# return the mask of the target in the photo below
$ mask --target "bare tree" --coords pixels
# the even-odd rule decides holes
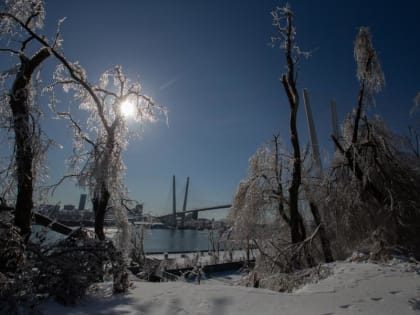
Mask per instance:
[[[250,235],[252,224],[246,224],[251,220],[255,226],[259,219],[263,218],[262,224],[266,224],[267,214],[290,229],[290,239],[293,244],[300,244],[289,248],[299,248],[290,261],[287,257],[284,268],[294,268],[301,264],[300,258],[305,258],[307,265],[313,265],[314,261],[309,252],[309,247],[301,244],[312,244],[312,236],[309,242],[306,237],[306,228],[302,215],[299,210],[300,202],[299,198],[302,182],[303,157],[302,158],[297,127],[297,115],[299,104],[299,97],[297,89],[297,77],[299,60],[303,57],[308,57],[309,53],[303,52],[295,43],[295,31],[293,23],[293,14],[289,5],[282,8],[278,7],[272,12],[273,24],[277,28],[277,33],[272,39],[273,46],[280,41],[285,53],[286,65],[286,73],[282,74],[281,81],[289,103],[290,113],[289,125],[292,150],[291,156],[285,151],[281,152],[278,136],[274,137],[272,145],[263,147],[250,159],[250,169],[247,180],[242,181],[234,198],[232,210],[232,217],[238,217],[242,211],[242,216],[245,220],[242,225]],[[288,242],[280,239],[280,234],[277,228],[278,236],[273,234],[268,237],[271,249],[275,251],[275,258],[271,261],[278,262],[282,252],[287,246]],[[316,206],[313,202],[311,207],[315,220],[320,223],[320,217]],[[257,240],[258,236],[253,236],[254,242],[261,252],[267,254]],[[326,255],[326,260],[332,260],[331,255]],[[235,226],[240,224],[241,220],[235,220]],[[317,227],[315,235],[321,229]],[[326,237],[322,225],[323,237]],[[328,249],[327,241],[324,245]],[[246,213],[249,208],[251,213]]]
[[[39,108],[36,102],[36,91],[33,78],[38,68],[51,54],[47,48],[42,46],[35,53],[29,54],[34,48],[34,37],[27,34],[21,24],[16,21],[20,20],[25,27],[33,32],[43,26],[44,12],[44,6],[42,1],[7,1],[0,8],[0,36],[3,42],[8,43],[8,47],[0,48],[0,52],[9,53],[18,58],[18,64],[13,68],[2,73],[0,79],[2,95],[0,101],[0,111],[2,118],[2,126],[13,130],[14,136],[13,158],[5,173],[8,178],[11,173],[16,180],[17,186],[15,208],[15,223],[20,229],[22,235],[28,238],[31,230],[31,216],[33,205],[33,196],[36,173],[44,156],[47,144],[42,137],[42,132],[39,122]],[[11,191],[7,185],[8,179],[5,179],[6,193]],[[7,81],[12,81],[11,89],[7,89]],[[53,46],[58,45],[55,41]]]
[[[284,50],[285,54],[287,72],[282,74],[281,81],[289,102],[290,112],[290,118],[289,122],[290,132],[290,136],[293,152],[292,180],[288,190],[290,214],[291,237],[293,244],[304,240],[306,235],[301,215],[299,212],[299,190],[301,183],[301,172],[302,167],[301,152],[296,122],[297,120],[297,113],[299,105],[299,96],[296,85],[297,81],[297,66],[301,57],[307,57],[308,53],[301,51],[299,47],[295,44],[295,29],[293,23],[293,12],[288,4],[283,8],[278,7],[272,12],[273,20],[273,25],[277,30],[277,34],[272,39],[273,44],[281,40],[281,46]]]
[[[289,224],[289,220],[284,204],[286,202],[283,193],[282,161],[277,158],[272,150],[272,146],[267,144],[260,147],[254,155],[249,160],[248,176],[240,182],[233,199],[232,209],[229,215],[230,220],[233,224],[234,232],[236,236],[249,242],[254,239],[262,239],[263,225],[272,221],[272,218],[281,217]],[[276,144],[279,138],[275,137]]]
[[[74,154],[70,162],[70,172],[77,175],[78,185],[88,189],[92,198],[93,208],[95,216],[95,233],[100,240],[105,239],[104,230],[104,220],[106,211],[109,207],[122,210],[113,212],[118,222],[126,221],[123,217],[123,208],[120,202],[127,200],[126,191],[123,181],[125,169],[122,158],[122,154],[126,148],[129,140],[128,120],[132,119],[141,124],[148,121],[154,121],[158,112],[165,112],[164,108],[155,104],[151,98],[142,94],[140,82],[132,82],[123,74],[121,66],[117,66],[110,70],[103,73],[97,86],[87,82],[85,73],[79,64],[59,64],[55,74],[55,82],[50,87],[60,84],[67,91],[73,90],[75,99],[80,103],[80,108],[88,112],[89,116],[86,129],[76,121],[69,112],[58,112],[59,116],[69,120],[74,131]],[[131,111],[130,116],[126,116],[127,111]]]
[[[276,264],[283,264],[285,261],[278,261],[274,258],[278,256],[279,252],[290,245],[291,238],[290,234],[291,226],[290,211],[288,193],[286,189],[292,179],[293,156],[283,148],[278,136],[273,136],[273,140],[266,144],[262,145],[250,159],[249,164],[248,176],[239,184],[236,194],[234,196],[232,207],[229,217],[233,227],[233,235],[238,238],[259,248],[261,253],[268,257]],[[296,264],[292,269],[297,266],[297,261],[288,261],[286,268]]]
[[[361,141],[358,141],[358,136],[360,132],[360,122],[364,108],[369,104],[374,103],[374,94],[380,91],[384,84],[384,76],[375,50],[374,50],[370,33],[368,27],[361,27],[354,43],[354,52],[357,68],[357,77],[360,82],[360,86],[356,113],[352,122],[349,121],[345,124],[344,133],[352,132],[351,141],[348,137],[344,136],[345,141],[340,145],[338,139],[332,136],[334,142],[340,153],[344,156],[358,180],[365,183],[365,188],[380,202],[384,199],[379,190],[372,181],[365,182],[365,177],[362,165],[357,162],[357,157],[360,153],[359,152]],[[364,120],[367,124],[367,119]]]

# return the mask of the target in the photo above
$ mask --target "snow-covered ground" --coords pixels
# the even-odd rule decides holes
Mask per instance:
[[[314,284],[309,284],[293,293],[278,293],[274,291],[221,284],[216,281],[205,281],[200,285],[185,282],[151,283],[141,282],[133,279],[133,288],[128,294],[113,296],[109,295],[109,286],[104,285],[98,289],[98,293],[86,297],[77,307],[64,307],[50,300],[42,305],[45,314],[71,314],[76,315],[99,314],[103,315],[120,314],[143,314],[158,315],[181,314],[212,314],[216,315],[231,314],[245,315],[268,314],[303,315],[307,314],[324,315],[349,314],[420,314],[420,270],[418,266],[402,262],[396,262],[385,265],[380,265],[369,263],[361,263],[339,262],[330,265],[334,273],[329,277]]]

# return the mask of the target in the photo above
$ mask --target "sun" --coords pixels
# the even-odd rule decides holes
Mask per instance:
[[[123,116],[128,118],[134,116],[135,112],[135,104],[132,102],[128,100],[125,101],[120,104],[120,109]]]

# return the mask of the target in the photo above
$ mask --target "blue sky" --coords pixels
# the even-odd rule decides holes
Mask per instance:
[[[120,63],[129,77],[141,80],[145,93],[169,109],[169,125],[162,121],[145,127],[141,138],[131,142],[125,155],[127,170],[126,183],[133,198],[144,202],[146,211],[169,211],[172,174],[178,177],[178,206],[181,207],[185,178],[190,175],[191,185],[189,208],[230,203],[239,181],[246,176],[248,159],[260,145],[279,132],[284,143],[289,146],[288,129],[288,106],[279,78],[285,66],[282,50],[269,47],[270,37],[275,31],[271,24],[270,11],[284,1],[194,0],[130,0],[111,1],[107,0],[46,0],[47,13],[45,33],[52,35],[59,18],[68,17],[62,26],[65,54],[69,60],[78,61],[86,68],[90,81],[95,83],[100,73]],[[301,62],[298,86],[308,88],[321,148],[326,157],[332,150],[329,105],[331,99],[336,98],[340,121],[355,106],[358,91],[352,45],[359,26],[370,26],[386,79],[386,88],[377,98],[377,105],[368,114],[380,114],[392,129],[404,133],[413,122],[409,115],[413,98],[420,89],[420,43],[418,39],[420,32],[420,1],[305,1],[290,1],[296,17],[297,41],[302,49],[314,51],[312,57]],[[64,123],[45,119],[45,130],[65,147],[61,150],[53,149],[49,155],[51,182],[61,176],[71,145]],[[57,190],[51,201],[77,204],[79,191],[70,183]],[[307,141],[307,129],[302,105],[299,112],[299,129],[302,147]],[[44,81],[48,82],[48,67],[44,68]]]

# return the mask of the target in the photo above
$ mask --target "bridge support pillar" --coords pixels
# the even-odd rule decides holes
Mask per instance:
[[[176,215],[176,189],[175,176],[174,174],[172,184],[173,192],[172,190],[173,195],[172,220],[171,225],[176,228],[177,224]]]

